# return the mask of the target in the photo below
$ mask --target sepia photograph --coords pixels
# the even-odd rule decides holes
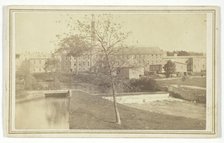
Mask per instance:
[[[5,83],[5,93],[4,118],[5,132],[6,136],[27,137],[77,137],[81,136],[90,137],[216,137],[218,133],[218,111],[218,97],[217,84],[218,72],[217,67],[219,63],[217,54],[219,50],[219,14],[218,7],[106,7],[41,6],[8,6],[5,11],[5,44],[4,49]]]

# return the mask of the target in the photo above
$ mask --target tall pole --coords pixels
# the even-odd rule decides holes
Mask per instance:
[[[93,69],[92,69],[94,62],[93,64],[94,54],[95,39],[95,18],[94,14],[92,14],[91,27],[91,44],[90,57],[89,56],[90,60],[89,63],[90,61],[89,65],[90,63],[90,70],[93,71]]]

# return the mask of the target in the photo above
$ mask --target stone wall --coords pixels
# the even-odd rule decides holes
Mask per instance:
[[[148,93],[144,93],[140,94],[141,93],[136,94],[136,95],[132,93],[131,95],[118,95],[116,98],[117,102],[122,104],[127,103],[138,103],[140,104],[149,102],[153,101],[160,100],[168,99],[169,97],[169,93],[163,92],[152,92]],[[112,101],[114,99],[110,96],[111,97],[106,97],[104,96],[101,98],[107,99]]]

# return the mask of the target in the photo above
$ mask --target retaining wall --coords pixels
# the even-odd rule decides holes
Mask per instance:
[[[140,104],[149,102],[154,101],[160,100],[164,100],[169,98],[169,93],[164,93],[166,92],[162,93],[163,92],[156,93],[157,92],[153,93],[145,93],[141,94],[139,93],[135,95],[132,92],[132,95],[127,95],[128,93],[125,95],[120,95],[116,97],[117,102],[122,104],[127,103],[136,103]],[[112,101],[113,99],[110,95],[110,97],[103,96],[102,98]]]

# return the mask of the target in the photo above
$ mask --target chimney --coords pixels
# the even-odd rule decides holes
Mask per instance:
[[[94,45],[95,39],[95,17],[93,13],[92,15],[91,28],[91,39],[92,45]]]

